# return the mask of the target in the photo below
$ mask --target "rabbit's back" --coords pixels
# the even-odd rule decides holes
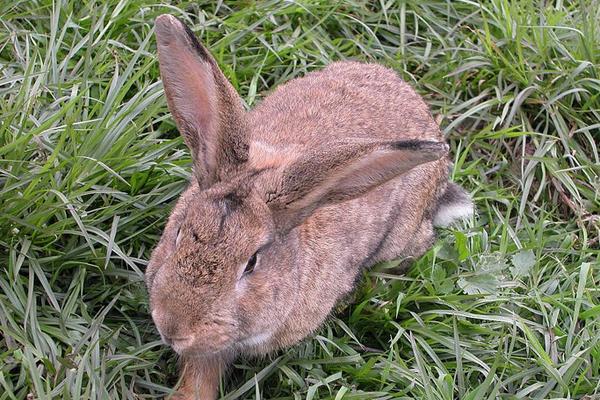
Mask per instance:
[[[278,147],[299,146],[312,146],[349,137],[398,140],[414,139],[442,141],[438,126],[432,118],[427,106],[418,94],[392,70],[380,65],[355,62],[336,62],[321,70],[281,85],[261,102],[251,113],[252,138]]]
[[[333,142],[351,138],[398,141],[403,140],[418,140],[445,141],[422,98],[392,70],[380,65],[355,62],[336,62],[323,69],[281,85],[251,112],[252,139],[261,143],[260,147],[268,152],[267,163],[261,159],[255,163],[261,166],[276,165],[288,157],[293,158]],[[449,159],[443,157],[435,161],[420,165],[356,199],[320,209],[307,219],[300,230],[308,242],[320,243],[317,252],[321,258],[329,258],[321,264],[331,265],[337,262],[342,265],[367,266],[383,259],[422,253],[434,237],[430,214],[436,206],[436,200],[447,187]]]

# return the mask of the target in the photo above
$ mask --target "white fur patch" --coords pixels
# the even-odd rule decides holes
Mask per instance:
[[[470,203],[461,203],[441,204],[436,213],[433,220],[433,225],[437,227],[446,227],[456,221],[466,219],[472,216],[474,211],[473,204],[469,202]]]

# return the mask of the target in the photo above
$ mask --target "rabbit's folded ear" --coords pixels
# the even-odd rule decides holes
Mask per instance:
[[[324,146],[311,154],[301,156],[280,169],[272,181],[264,185],[264,198],[273,212],[276,224],[283,230],[290,229],[299,224],[319,207],[356,198],[397,176],[421,164],[436,160],[447,154],[448,146],[441,142],[422,141],[371,142],[360,141],[337,144],[332,146]]]
[[[161,15],[156,19],[155,26],[160,71],[169,108],[180,132],[191,151],[194,162],[194,172],[201,186],[206,187],[216,182],[223,173],[246,161],[248,157],[248,147],[246,118],[241,99],[227,80],[210,54],[197,40],[189,28],[176,18],[170,15]]]

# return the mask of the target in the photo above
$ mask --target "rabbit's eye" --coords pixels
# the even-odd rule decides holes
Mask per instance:
[[[251,258],[248,261],[246,265],[244,270],[244,274],[248,274],[252,273],[255,267],[257,260],[257,256],[258,252],[255,252]]]

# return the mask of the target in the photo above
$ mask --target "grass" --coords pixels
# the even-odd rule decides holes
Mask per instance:
[[[597,0],[377,1],[275,1],[181,2],[173,7],[145,0],[74,1],[70,0],[1,1],[0,7],[0,399],[123,399],[162,398],[176,381],[176,357],[160,341],[149,317],[142,275],[151,249],[157,241],[169,210],[189,178],[190,157],[168,114],[158,74],[152,20],[161,13],[173,13],[188,22],[211,49],[230,80],[250,107],[275,85],[340,59],[376,61],[394,68],[424,96],[450,142],[455,159],[453,178],[473,194],[479,214],[467,225],[442,231],[434,247],[404,277],[389,273],[390,262],[367,272],[350,305],[342,306],[320,333],[295,347],[262,360],[240,360],[221,386],[224,398],[289,399],[600,399],[600,157],[600,4]]]

